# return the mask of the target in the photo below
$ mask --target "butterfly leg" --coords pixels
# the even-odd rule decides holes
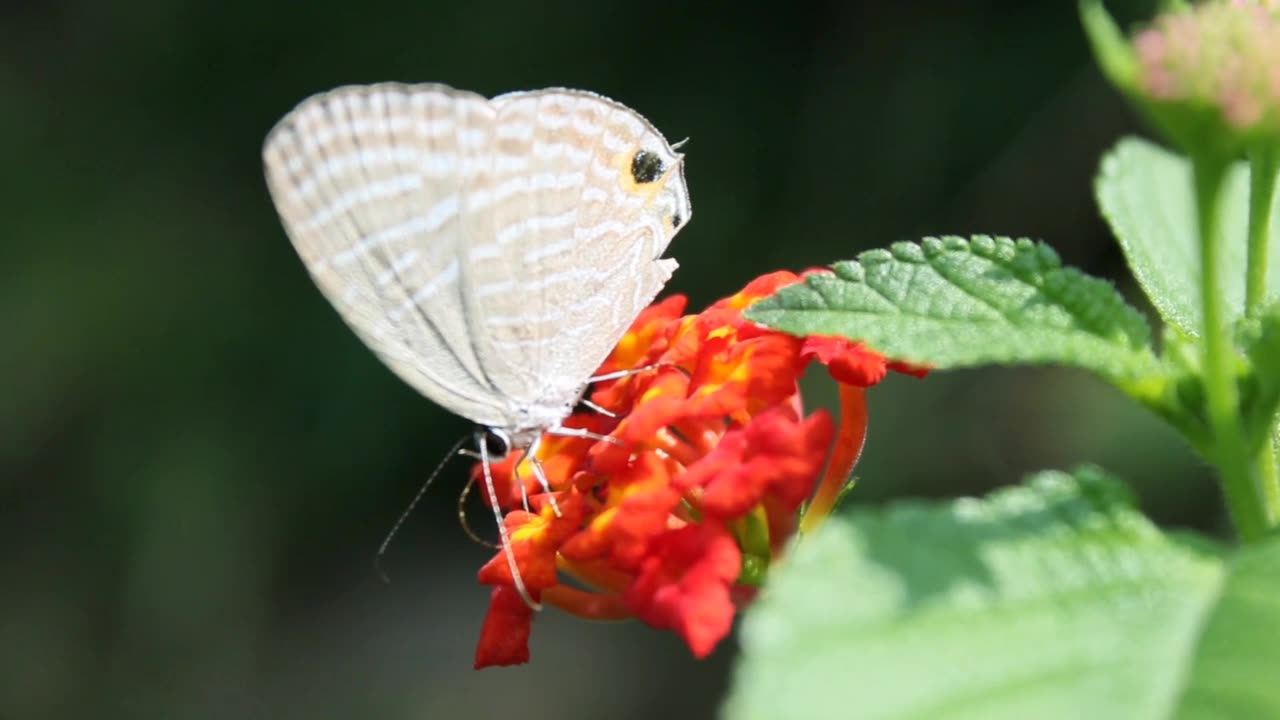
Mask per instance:
[[[510,535],[505,525],[503,514],[497,495],[491,470],[486,443],[482,434],[477,433],[476,438],[480,453],[485,486],[499,531],[502,548],[510,570],[516,590],[528,607],[534,610],[541,610],[542,606],[530,596],[515,560],[511,545]]]
[[[520,468],[521,462],[516,462],[513,472],[513,479],[520,489],[523,511],[530,512],[530,505],[527,490],[521,477]]]
[[[583,397],[579,402],[591,410],[597,413],[612,419],[617,419],[619,415]]]
[[[542,489],[546,493],[556,517],[563,517],[559,507],[542,463],[537,455],[542,443],[542,435],[538,435],[532,442],[525,453],[525,457],[529,459],[531,465]],[[524,488],[522,483],[521,488],[523,494]]]
[[[646,366],[618,371],[595,376],[588,379],[588,384],[618,379],[665,367],[671,366],[671,363],[657,363]]]
[[[580,428],[562,427],[554,427],[546,429],[548,434],[565,437],[581,438],[607,442],[617,445],[621,445],[622,441],[614,437],[597,433]]]

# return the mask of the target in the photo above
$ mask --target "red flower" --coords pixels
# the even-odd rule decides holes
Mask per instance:
[[[636,617],[655,627],[679,632],[696,657],[706,657],[730,631],[737,606],[753,595],[762,573],[796,530],[810,531],[831,511],[859,455],[866,430],[865,387],[877,383],[890,369],[920,375],[925,371],[889,361],[863,345],[838,338],[797,338],[747,322],[741,311],[781,287],[801,281],[803,276],[783,271],[761,277],[697,315],[682,315],[686,302],[680,295],[654,304],[641,313],[599,373],[637,371],[594,386],[589,399],[617,416],[587,411],[570,417],[565,424],[609,436],[609,442],[546,435],[537,453],[560,510],[557,515],[526,458],[517,452],[491,467],[510,542],[510,553],[531,598],[592,620]],[[494,586],[476,657],[476,667],[526,662],[532,613],[520,596],[504,549],[480,570],[480,582]],[[841,414],[839,429],[825,410],[805,415],[797,381],[812,359],[824,364],[840,384]],[[524,510],[526,500],[537,512]]]

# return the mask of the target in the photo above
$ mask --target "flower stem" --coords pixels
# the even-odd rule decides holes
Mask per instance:
[[[615,621],[628,619],[633,616],[620,596],[594,593],[563,585],[556,585],[543,591],[542,600],[545,605],[557,608],[580,618],[598,621]]]
[[[812,532],[822,523],[834,508],[847,484],[865,443],[868,416],[864,388],[840,383],[839,387],[841,410],[840,426],[831,458],[823,478],[804,513],[799,528],[802,535]]]
[[[1247,316],[1256,316],[1267,298],[1267,275],[1269,268],[1269,246],[1272,210],[1278,173],[1280,175],[1280,148],[1266,142],[1250,152],[1250,181],[1246,295],[1245,308]],[[1264,511],[1271,526],[1280,521],[1280,479],[1277,472],[1276,455],[1270,439],[1275,437],[1275,420],[1268,429],[1268,440],[1260,450],[1257,464]]]
[[[613,594],[621,594],[631,583],[632,577],[600,562],[577,562],[571,561],[558,553],[556,559],[557,569],[583,584],[588,585],[593,589],[606,591]]]
[[[1269,239],[1271,224],[1271,210],[1280,162],[1276,148],[1267,143],[1250,152],[1250,179],[1248,245],[1248,258],[1245,303],[1246,315],[1252,316],[1259,310],[1267,295],[1267,275],[1269,264]]]
[[[1213,437],[1211,459],[1218,467],[1228,508],[1238,532],[1246,543],[1262,537],[1269,525],[1265,494],[1257,465],[1245,450],[1235,373],[1235,358],[1224,306],[1224,297],[1220,283],[1220,263],[1224,250],[1219,228],[1220,200],[1229,162],[1216,153],[1203,153],[1193,158],[1198,223],[1201,241],[1204,369],[1207,411]]]
[[[1257,457],[1258,479],[1264,513],[1268,528],[1274,527],[1280,523],[1280,477],[1278,473],[1276,451],[1272,440],[1275,436],[1276,429],[1274,423],[1269,429],[1267,441],[1263,443]]]

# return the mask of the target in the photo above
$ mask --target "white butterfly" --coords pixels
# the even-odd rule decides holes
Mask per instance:
[[[586,91],[557,89],[510,93],[490,99],[444,86],[387,83],[341,88],[306,99],[269,133],[263,151],[268,186],[284,227],[316,283],[355,332],[398,376],[436,403],[491,430],[511,448],[535,450],[542,433],[585,435],[562,425],[598,369],[640,311],[656,296],[678,264],[660,256],[692,214],[680,154],[639,114],[617,102]],[[484,442],[479,443],[490,495],[494,496]],[[527,597],[508,551],[518,589]],[[504,546],[510,545],[499,516]]]

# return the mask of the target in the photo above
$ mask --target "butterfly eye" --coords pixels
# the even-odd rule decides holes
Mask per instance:
[[[672,229],[674,230],[679,228],[683,221],[681,215],[677,212],[672,215],[671,220]]]
[[[631,173],[634,181],[639,184],[646,184],[652,182],[661,176],[665,169],[661,158],[651,152],[642,149],[638,151],[633,158],[631,165]]]

